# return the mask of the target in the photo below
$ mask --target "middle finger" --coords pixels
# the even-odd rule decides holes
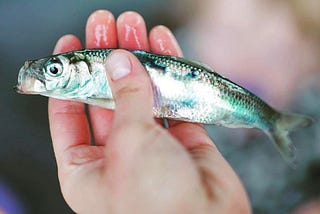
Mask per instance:
[[[133,50],[134,49],[149,51],[149,44],[147,34],[146,26],[144,20],[141,15],[135,12],[134,12],[128,11],[130,12],[125,12],[120,15],[117,20],[117,31],[119,46],[119,48],[129,49]]]
[[[91,15],[88,19],[86,27],[86,48],[117,48],[117,35],[116,28],[115,19],[112,13],[106,10],[98,10]],[[105,145],[106,141],[113,119],[113,111],[111,110],[89,105],[89,110],[90,118],[92,129],[95,145]]]

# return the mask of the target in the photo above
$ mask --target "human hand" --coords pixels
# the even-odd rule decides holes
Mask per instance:
[[[235,173],[221,155],[205,131],[203,125],[181,122],[170,121],[170,128],[166,130],[153,118],[152,108],[153,99],[150,81],[146,72],[137,59],[127,51],[118,50],[111,53],[107,58],[106,69],[116,103],[116,110],[112,111],[93,106],[88,107],[89,117],[87,117],[84,104],[75,102],[49,99],[49,117],[51,134],[58,167],[58,172],[61,189],[66,201],[73,210],[78,213],[250,213],[250,208],[247,196],[241,183]],[[111,12],[106,11],[96,11],[88,19],[86,29],[86,48],[110,48],[141,49],[161,54],[183,55],[173,35],[166,27],[160,26],[154,27],[151,31],[148,39],[144,19],[135,12],[126,12],[120,15],[116,22]],[[81,48],[80,40],[71,34],[63,37],[57,42],[54,53],[76,50]],[[90,124],[95,145],[90,145]]]

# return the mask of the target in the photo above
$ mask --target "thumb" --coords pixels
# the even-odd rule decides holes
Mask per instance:
[[[153,121],[153,112],[152,114],[153,100],[152,89],[150,79],[145,69],[134,55],[127,51],[123,50],[115,50],[106,58],[106,69],[116,106],[113,126],[118,126],[125,123],[149,123]]]

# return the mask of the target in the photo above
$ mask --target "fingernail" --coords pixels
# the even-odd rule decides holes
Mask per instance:
[[[116,52],[111,53],[109,57],[107,58],[106,63],[106,69],[112,79],[113,80],[117,80],[122,78],[126,76],[130,73],[131,69],[131,65],[129,57],[124,53],[120,51],[116,51]]]

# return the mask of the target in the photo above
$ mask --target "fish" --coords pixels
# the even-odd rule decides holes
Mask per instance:
[[[302,127],[310,126],[313,122],[313,118],[302,115],[277,111],[253,93],[216,72],[208,66],[196,61],[174,56],[157,54],[140,50],[130,50],[139,60],[149,75],[151,80],[154,100],[153,113],[156,118],[164,118],[188,122],[217,125],[232,128],[254,128],[262,130],[276,146],[286,161],[291,162],[295,156],[294,147],[289,136],[290,132]],[[115,103],[105,70],[106,57],[115,49],[83,49],[26,61],[20,70],[18,76],[17,92],[24,94],[37,94],[64,100],[72,100],[109,109],[116,109]]]

